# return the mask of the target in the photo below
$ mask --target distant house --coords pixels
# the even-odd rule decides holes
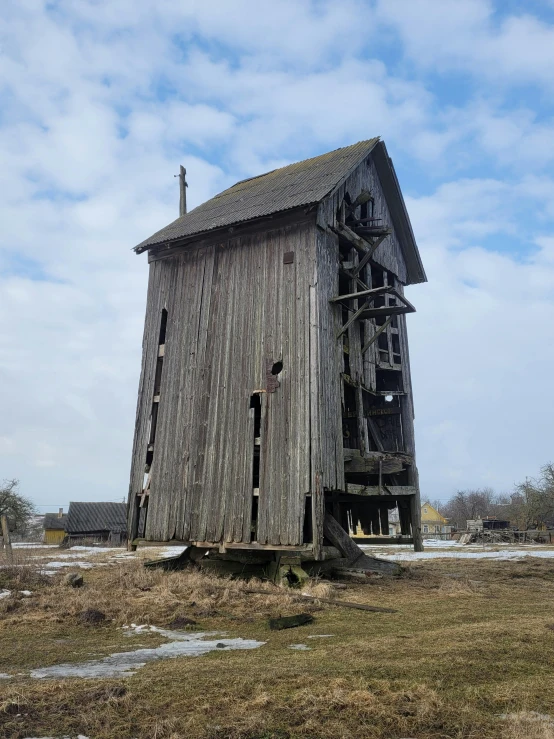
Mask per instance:
[[[501,520],[495,517],[484,517],[477,519],[468,519],[466,522],[467,530],[473,533],[476,532],[483,531],[483,529],[492,530],[505,530],[510,528],[510,520]]]
[[[63,513],[63,508],[60,508],[58,513],[46,513],[43,520],[43,527],[44,531],[43,538],[43,543],[48,544],[60,544],[63,540],[65,536],[65,526],[67,519],[67,515]]]
[[[448,519],[443,516],[428,502],[423,502],[421,510],[422,531],[423,535],[441,534],[450,533],[452,530],[452,525],[448,524]]]
[[[108,542],[113,545],[118,545],[126,541],[127,519],[127,507],[125,503],[103,502],[70,502],[65,530],[70,539],[80,539],[89,538]]]

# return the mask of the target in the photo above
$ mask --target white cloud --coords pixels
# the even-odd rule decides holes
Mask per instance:
[[[377,14],[379,19],[396,29],[402,40],[405,52],[416,65],[426,67],[443,74],[447,71],[466,71],[506,88],[516,83],[533,83],[552,86],[551,70],[554,63],[554,27],[525,11],[498,19],[495,5],[488,0],[417,0],[377,0]]]
[[[0,83],[4,101],[0,126],[2,244],[0,248],[0,370],[5,427],[0,446],[6,477],[19,476],[27,493],[44,502],[66,503],[69,498],[120,499],[126,491],[140,357],[147,265],[129,250],[177,215],[178,190],[175,178],[180,162],[187,166],[191,207],[234,181],[295,159],[381,133],[394,157],[425,180],[425,195],[413,177],[408,202],[430,282],[411,291],[419,311],[411,320],[419,453],[424,492],[432,497],[454,485],[498,484],[532,473],[547,457],[547,369],[551,356],[553,242],[549,230],[554,213],[554,183],[548,171],[552,138],[551,123],[524,106],[498,101],[482,92],[474,100],[444,107],[421,71],[437,65],[471,71],[487,61],[486,79],[494,80],[515,31],[522,34],[519,49],[536,43],[536,51],[513,72],[513,77],[549,84],[535,68],[547,58],[548,27],[521,17],[495,24],[488,3],[389,3],[300,1],[213,3],[142,0],[57,2],[10,0],[0,22],[3,53]],[[398,28],[407,58],[418,59],[416,74],[379,58],[381,23]],[[498,173],[464,176],[484,156],[518,174],[501,178]],[[512,257],[502,240],[532,248],[532,257]],[[530,405],[526,394],[539,388],[541,402]],[[473,36],[476,62],[468,54]]]

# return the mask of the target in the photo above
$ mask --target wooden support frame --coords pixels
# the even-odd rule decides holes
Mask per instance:
[[[373,244],[357,234],[342,221],[337,221],[336,228],[334,230],[337,234],[345,239],[355,248],[364,255],[369,251],[371,253],[367,260],[372,256],[374,251]],[[384,238],[393,232],[389,229],[384,229],[379,236]],[[382,232],[386,230],[386,234]]]
[[[415,308],[394,286],[383,286],[369,290],[366,285],[366,289],[360,291],[339,296],[330,300],[331,303],[343,302],[347,300],[353,300],[358,301],[359,298],[366,298],[360,307],[358,307],[343,326],[336,336],[338,340],[357,319],[368,319],[381,316],[390,316],[416,312]],[[385,295],[386,301],[386,305],[381,307],[373,308],[368,307],[371,302],[380,295]],[[389,305],[389,301],[390,297],[397,299],[403,305]],[[375,333],[371,341],[362,352],[366,351],[383,329]],[[390,322],[384,327],[388,329]]]
[[[365,354],[382,333],[387,330],[392,321],[393,316],[389,316],[386,320],[366,343],[362,348],[362,355]]]

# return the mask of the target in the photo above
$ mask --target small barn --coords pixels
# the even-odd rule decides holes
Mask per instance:
[[[44,532],[43,537],[43,543],[48,544],[61,544],[65,536],[65,527],[67,519],[67,515],[63,513],[63,508],[60,508],[58,513],[51,513],[45,514],[43,521],[43,528]]]
[[[129,496],[129,538],[137,544],[140,509],[146,510],[144,539],[149,542],[183,541],[204,548],[308,551],[317,559],[323,558],[325,521],[334,520],[344,532],[353,526],[373,535],[389,536],[389,512],[398,508],[401,533],[421,549],[420,498],[415,454],[414,417],[406,315],[416,310],[403,294],[405,286],[427,281],[392,161],[383,142],[374,138],[242,181],[186,213],[186,184],[182,168],[180,217],[138,245],[134,251],[148,254],[149,280]]]
[[[127,522],[127,507],[125,503],[107,502],[70,502],[65,529],[67,536],[71,539],[92,539],[109,543],[115,546],[126,542]]]

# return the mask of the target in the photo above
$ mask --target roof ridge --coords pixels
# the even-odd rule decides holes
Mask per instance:
[[[334,154],[339,151],[349,149],[364,144],[369,144],[378,142],[381,138],[378,136],[370,139],[362,140],[346,146],[336,148],[336,149],[297,161],[286,164],[263,173],[246,178],[235,183],[225,190],[212,197],[216,198],[240,184],[264,177],[275,172],[297,165],[302,165],[313,160],[330,155]]]

